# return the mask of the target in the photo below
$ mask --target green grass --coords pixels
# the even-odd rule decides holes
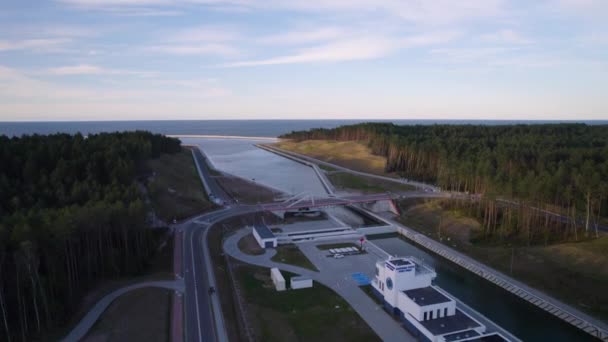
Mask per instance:
[[[265,253],[264,249],[260,247],[255,239],[252,234],[248,234],[240,239],[238,242],[238,248],[243,252],[246,254],[253,255],[261,255]]]
[[[166,289],[151,288],[143,288],[128,292],[115,300],[106,310],[82,341],[137,341],[164,342],[169,341],[171,297],[172,291]]]
[[[603,320],[608,320],[608,294],[604,289],[608,287],[608,234],[597,239],[555,244],[530,246],[508,241],[497,241],[490,243],[474,242],[470,239],[480,227],[480,223],[459,211],[443,209],[437,200],[431,201],[411,201],[401,204],[402,214],[400,220],[403,224],[464,253],[498,270]],[[511,270],[511,260],[514,266]]]
[[[323,170],[331,172],[333,171],[337,171],[337,169],[324,164],[318,164],[319,168],[323,169]]]
[[[238,272],[240,280],[252,319],[251,321],[257,328],[258,340],[265,341],[379,341],[378,337],[351,307],[339,296],[329,289],[315,282],[312,288],[276,292],[272,286],[269,277],[269,270],[251,266],[242,266]]]
[[[195,167],[191,152],[187,149],[183,149],[180,153],[162,155],[160,158],[148,161],[146,167],[155,173],[148,182],[147,187],[148,193],[153,207],[156,213],[159,217],[167,222],[171,222],[174,218],[181,219],[209,210],[215,207],[207,198],[202,184]]]
[[[359,248],[359,245],[358,245],[354,243],[331,243],[333,244],[329,244],[317,245],[316,247],[321,250],[326,250],[338,248],[343,248],[354,247]]]
[[[294,152],[310,156],[330,163],[349,168],[376,174],[385,175],[386,158],[372,154],[370,149],[364,144],[360,142],[350,141],[344,141],[340,142],[319,140],[309,140],[300,142],[284,141],[276,144],[277,147]]]
[[[276,248],[277,252],[271,259],[273,261],[288,264],[305,268],[315,271],[318,271],[314,265],[310,261],[300,250],[297,246],[292,244],[286,245],[281,245]]]
[[[375,193],[391,191],[391,192],[402,191],[411,191],[415,190],[415,187],[405,184],[400,184],[393,182],[356,175],[344,172],[345,173],[335,173],[327,176],[333,185],[338,188],[343,189],[360,191],[366,193]]]

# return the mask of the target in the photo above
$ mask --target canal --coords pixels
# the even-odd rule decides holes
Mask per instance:
[[[438,275],[434,283],[524,341],[555,341],[559,342],[584,341],[594,341],[594,338],[573,326],[566,323],[499,287],[487,281],[451,262],[415,246],[400,238],[377,239],[372,241],[390,254],[398,256],[415,256],[434,267]],[[218,169],[246,179],[253,179],[262,184],[290,193],[309,191],[318,195],[326,195],[324,188],[311,168],[293,161],[255,147],[254,143],[268,143],[268,141],[220,139],[182,138],[182,142],[200,146]]]
[[[417,247],[402,238],[392,238],[371,240],[377,245],[391,255],[400,256],[415,256],[434,267],[437,273],[436,284],[448,292],[524,341],[554,341],[558,342],[585,341],[598,341],[590,335],[540,309],[520,298],[484,279],[441,257]]]
[[[270,143],[266,140],[199,138],[180,138],[183,143],[200,146],[215,167],[220,170],[245,179],[254,180],[263,185],[269,186],[290,194],[309,192],[315,195],[325,196],[327,193],[312,168],[256,147],[255,143]]]

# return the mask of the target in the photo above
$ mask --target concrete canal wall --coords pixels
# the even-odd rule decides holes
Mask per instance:
[[[608,341],[608,327],[603,323],[583,313],[578,310],[524,284],[484,265],[456,251],[413,230],[402,226],[397,226],[398,232],[409,240],[449,260],[483,278],[506,290],[541,309],[601,340]]]

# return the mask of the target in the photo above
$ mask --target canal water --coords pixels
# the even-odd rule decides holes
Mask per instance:
[[[388,238],[371,240],[377,245],[388,253],[395,256],[415,256],[434,267],[437,273],[436,284],[448,292],[524,341],[556,341],[560,342],[585,341],[598,341],[590,335],[562,321],[505,290],[450,262],[440,257],[416,247],[406,241],[399,238]]]
[[[415,256],[434,267],[437,273],[435,283],[465,303],[524,341],[595,341],[591,336],[543,311],[499,287],[440,257],[425,251],[399,238],[377,239],[372,241],[390,254],[400,256]],[[296,193],[307,191],[320,195],[326,194],[322,185],[311,168],[293,161],[255,147],[255,143],[269,143],[267,141],[224,139],[180,138],[185,143],[200,146],[218,169],[246,179],[254,179],[259,183],[273,187],[289,193]]]
[[[183,143],[200,146],[215,167],[220,170],[248,180],[254,180],[263,185],[269,186],[290,194],[309,192],[315,195],[327,196],[326,191],[312,168],[275,154],[255,147],[255,143],[269,143],[268,140],[197,138],[179,138]]]

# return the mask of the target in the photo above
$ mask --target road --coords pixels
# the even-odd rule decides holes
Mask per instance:
[[[207,236],[210,226],[224,219],[254,211],[257,209],[239,207],[224,209],[206,214],[182,223],[180,228],[184,230],[184,253],[183,258],[185,265],[184,269],[185,295],[185,335],[187,341],[227,341],[226,328],[223,321],[223,315],[220,302],[217,295],[210,295],[208,291],[210,287],[216,287],[216,283],[207,244]]]
[[[222,201],[226,205],[233,204],[234,200],[227,194],[221,186],[220,187],[211,176],[208,165],[207,158],[203,153],[198,146],[193,146],[192,150],[193,158],[194,158],[197,170],[205,188],[205,190],[210,198],[216,198]]]
[[[194,146],[192,152],[198,173],[208,195],[212,195],[223,204],[224,208],[192,218],[175,226],[183,232],[183,251],[185,294],[185,335],[187,341],[219,341],[223,342],[228,340],[221,305],[218,296],[208,292],[211,287],[217,288],[211,260],[207,243],[207,236],[210,227],[223,220],[236,216],[259,211],[259,207],[235,205],[235,201],[217,184],[211,175],[206,158],[198,146]]]

